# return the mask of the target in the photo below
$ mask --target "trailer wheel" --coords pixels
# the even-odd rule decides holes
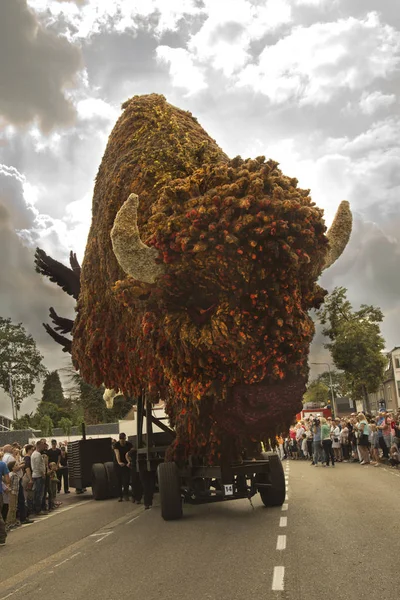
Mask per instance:
[[[118,481],[115,470],[115,466],[113,462],[105,462],[104,465],[106,473],[107,478],[108,490],[108,497],[113,498],[118,498]]]
[[[182,500],[181,496],[179,472],[177,466],[174,462],[167,462],[165,463],[161,463],[158,467],[158,482],[160,495],[161,511],[163,519],[167,521],[180,519],[182,516]]]
[[[284,503],[286,492],[285,480],[283,467],[280,459],[278,455],[274,453],[263,453],[263,459],[268,459],[270,472],[269,477],[269,481],[272,485],[272,487],[262,488],[259,491],[262,502],[267,507],[280,506]],[[266,481],[267,477],[263,475],[263,479]],[[260,483],[265,482],[260,479],[259,480]]]
[[[105,500],[108,496],[108,481],[105,466],[103,463],[96,463],[92,465],[92,488],[93,496],[95,500]]]

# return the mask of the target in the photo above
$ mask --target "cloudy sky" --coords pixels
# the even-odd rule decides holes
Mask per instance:
[[[72,248],[82,260],[90,221],[93,183],[111,128],[119,114],[121,103],[132,95],[155,92],[164,94],[170,102],[193,113],[230,156],[254,157],[262,154],[279,161],[284,174],[297,177],[302,187],[310,188],[314,200],[324,209],[329,224],[341,199],[350,200],[355,218],[354,234],[343,258],[322,277],[322,284],[331,291],[336,285],[346,286],[355,305],[365,302],[379,305],[386,314],[382,329],[389,348],[400,344],[400,281],[398,265],[400,257],[400,117],[399,113],[400,65],[400,11],[393,0],[244,0],[0,0],[0,294],[0,315],[22,322],[35,338],[50,370],[67,365],[68,360],[41,327],[51,305],[63,316],[72,316],[74,301],[35,273],[33,266],[33,249],[38,246],[65,263]],[[318,335],[312,350],[312,360],[327,360]],[[8,397],[0,394],[0,414],[10,414]],[[35,406],[28,400],[26,410]]]

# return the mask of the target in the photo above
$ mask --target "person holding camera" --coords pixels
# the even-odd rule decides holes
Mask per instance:
[[[321,421],[321,439],[324,452],[325,456],[325,466],[329,467],[330,459],[333,467],[335,466],[334,461],[334,453],[332,447],[332,437],[331,439],[332,432],[332,428],[325,418],[321,418],[320,423]]]
[[[312,465],[317,466],[319,462],[323,462],[322,454],[321,431],[321,426],[320,419],[317,417],[313,422],[313,428],[312,426],[313,436],[313,458]]]

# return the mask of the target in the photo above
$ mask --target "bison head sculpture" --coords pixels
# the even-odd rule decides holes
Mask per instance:
[[[327,235],[322,212],[312,201],[307,190],[298,188],[296,179],[284,176],[274,161],[263,158],[230,160],[197,122],[193,116],[168,104],[162,95],[136,96],[123,105],[124,111],[111,134],[96,180],[93,202],[93,218],[81,273],[81,288],[73,334],[73,361],[83,377],[93,384],[121,390],[124,395],[136,396],[144,390],[154,398],[165,398],[167,412],[177,434],[169,457],[201,455],[217,461],[223,453],[233,459],[241,449],[277,433],[277,429],[287,427],[300,407],[308,374],[307,360],[314,327],[308,312],[322,303],[325,293],[316,283],[321,273],[341,255],[349,239],[352,219],[348,203],[343,201]]]

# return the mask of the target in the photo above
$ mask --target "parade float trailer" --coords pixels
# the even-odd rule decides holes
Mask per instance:
[[[72,353],[73,364],[87,382],[139,400],[143,414],[149,415],[151,404],[162,397],[169,420],[170,440],[159,452],[149,429],[144,448],[142,431],[137,428],[138,458],[152,472],[157,467],[162,514],[166,520],[182,516],[181,499],[211,501],[250,496],[259,491],[265,504],[282,504],[285,494],[282,467],[276,456],[259,455],[262,442],[289,428],[300,408],[308,376],[308,354],[315,327],[308,312],[321,306],[326,292],[317,284],[320,274],[340,257],[349,239],[352,219],[348,202],[342,201],[331,228],[327,233],[322,213],[296,179],[283,175],[276,162],[261,156],[253,159],[229,158],[190,113],[169,105],[162,95],[135,96],[122,105],[123,111],[110,136],[96,179],[92,208],[92,221],[82,266],[76,320],[64,329],[72,332],[72,341],[63,342]],[[155,421],[147,418],[148,430]]]

